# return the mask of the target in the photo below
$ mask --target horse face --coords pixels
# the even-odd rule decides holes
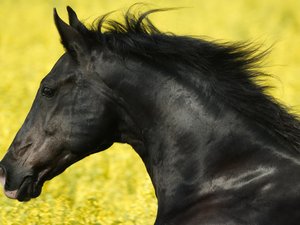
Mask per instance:
[[[87,60],[83,60],[84,48],[81,43],[75,40],[72,45],[77,47],[71,53],[66,53],[60,58],[52,70],[42,81],[31,109],[23,125],[17,134],[7,153],[0,163],[0,181],[4,186],[6,196],[21,201],[25,201],[40,194],[43,183],[62,172],[70,165],[88,155],[108,148],[113,142],[114,131],[116,118],[112,101],[107,91],[104,83],[99,80],[95,80],[95,76],[88,69]],[[61,35],[65,31],[58,27]],[[61,37],[64,42],[69,41],[63,36]]]
[[[2,183],[5,184],[5,192],[8,197],[20,200],[28,200],[39,195],[42,185],[44,181],[51,178],[65,170],[68,166],[90,154],[108,148],[113,142],[113,130],[115,118],[109,96],[106,96],[98,81],[96,89],[93,79],[80,71],[80,68],[69,55],[65,54],[58,62],[51,72],[42,81],[31,109],[23,125],[17,134],[7,153],[1,162],[2,172]]]

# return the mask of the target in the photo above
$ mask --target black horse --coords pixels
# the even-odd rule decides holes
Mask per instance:
[[[79,21],[74,11],[68,6],[69,24],[62,21],[54,9],[54,20],[66,52],[42,81],[31,110],[1,163],[0,178],[4,186],[6,197],[26,201],[39,195],[44,182],[63,172],[67,167],[86,156],[106,149],[116,142],[129,143],[141,157],[152,180],[158,200],[158,210],[155,225],[241,224],[262,225],[300,225],[300,123],[296,116],[290,113],[265,92],[265,87],[254,82],[264,74],[255,69],[264,53],[257,53],[246,44],[220,44],[184,36],[178,36],[161,32],[151,23],[147,15],[160,10],[152,10],[136,15],[130,10],[126,13],[124,23],[107,19],[104,15],[94,28],[89,29]]]

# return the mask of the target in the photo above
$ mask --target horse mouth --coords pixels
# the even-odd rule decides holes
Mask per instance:
[[[30,199],[38,197],[41,193],[44,182],[48,179],[49,171],[51,169],[46,169],[39,172],[37,176],[29,175],[24,177],[18,189],[12,190],[6,190],[5,188],[7,180],[5,176],[0,176],[0,182],[4,187],[4,192],[7,198],[15,199],[21,202],[29,201]],[[6,173],[2,170],[2,175]]]
[[[35,198],[39,196],[41,192],[42,188],[42,184],[38,184],[31,176],[28,176],[24,178],[19,188],[20,189],[18,189],[11,191],[5,190],[4,192],[7,197],[12,199],[16,199],[19,201],[23,202],[28,201],[32,198]]]

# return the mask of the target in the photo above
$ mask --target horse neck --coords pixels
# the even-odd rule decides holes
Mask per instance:
[[[189,88],[187,84],[183,84],[179,81],[166,75],[161,71],[146,67],[140,64],[133,64],[125,68],[118,65],[113,65],[114,69],[120,70],[101,77],[104,81],[115,93],[121,105],[120,139],[116,141],[130,144],[142,158],[153,183],[158,201],[158,218],[169,214],[173,214],[190,205],[206,192],[206,185],[213,175],[230,165],[226,164],[226,160],[231,162],[231,157],[241,157],[241,161],[250,154],[254,154],[253,149],[259,149],[259,142],[251,143],[250,137],[254,138],[253,132],[242,129],[244,122],[236,113],[208,100]]]

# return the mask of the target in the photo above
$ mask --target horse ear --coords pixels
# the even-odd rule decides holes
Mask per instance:
[[[67,9],[69,17],[69,22],[70,26],[77,30],[78,31],[83,33],[84,32],[88,31],[88,30],[84,25],[84,24],[80,22],[77,16],[77,15],[73,9],[69,6],[67,6]]]
[[[81,61],[88,52],[88,48],[81,34],[73,27],[67,24],[59,17],[55,8],[54,9],[54,21],[61,38],[61,41],[63,45],[69,54],[71,54],[74,59],[79,62]]]

